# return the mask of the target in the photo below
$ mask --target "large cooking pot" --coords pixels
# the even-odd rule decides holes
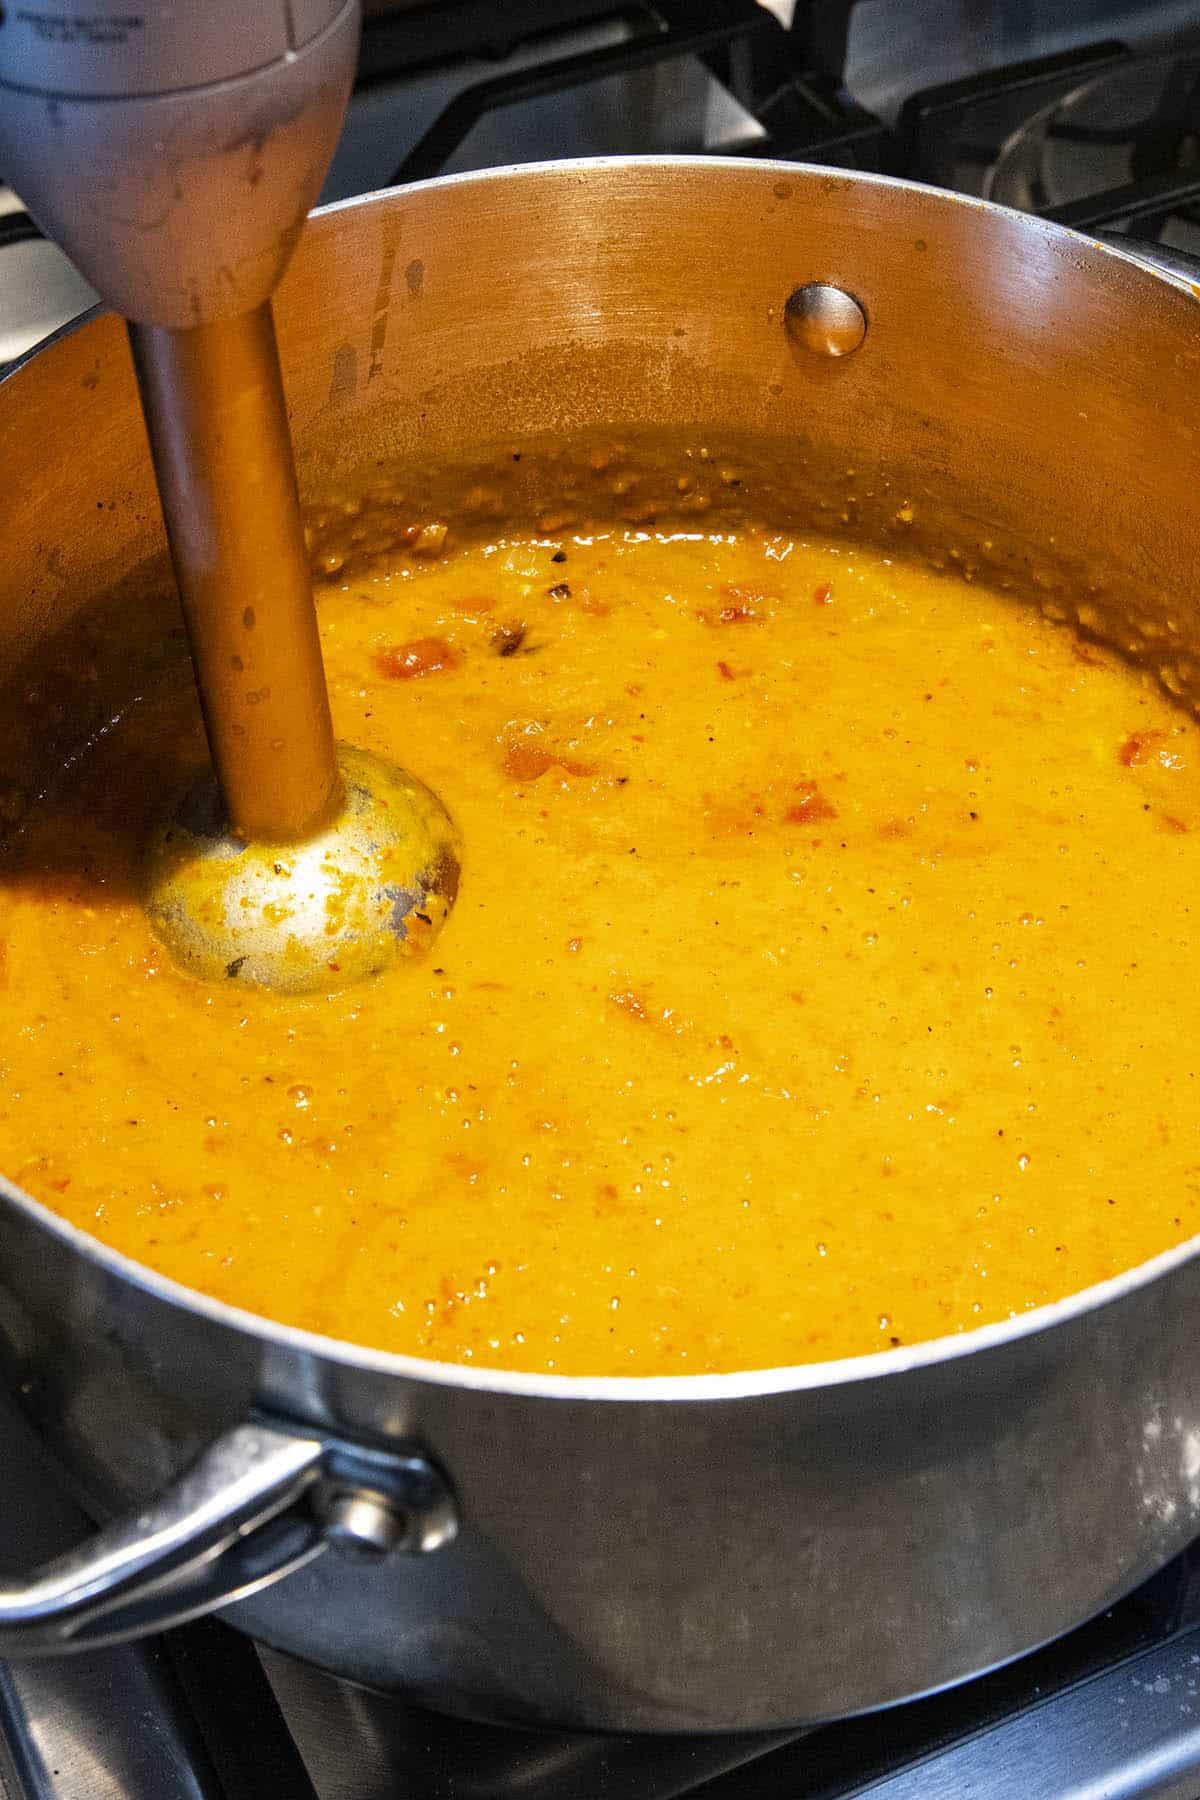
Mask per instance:
[[[1194,1243],[1063,1303],[953,1339],[827,1365],[688,1379],[572,1379],[431,1364],[304,1334],[199,1297],[115,1255],[0,1180],[0,1332],[11,1385],[107,1526],[72,1556],[0,1589],[0,1650],[13,1654],[103,1642],[214,1607],[253,1635],[346,1676],[487,1716],[631,1730],[763,1727],[849,1713],[934,1689],[1026,1651],[1107,1605],[1200,1533],[1200,1256]],[[1029,217],[890,180],[768,163],[630,159],[503,171],[369,197],[313,219],[277,303],[302,484],[308,493],[371,458],[598,424],[708,426],[770,438],[799,469],[855,467],[855,507],[885,529],[903,493],[942,515],[951,554],[1085,624],[1142,657],[1186,701],[1196,684],[1200,307],[1187,284]],[[0,388],[0,487],[5,503],[0,670],[13,664],[132,567],[161,552],[160,527],[125,341],[112,317],[96,317],[36,354]],[[859,302],[868,330],[854,354],[830,357],[785,303],[807,282],[835,284]]]

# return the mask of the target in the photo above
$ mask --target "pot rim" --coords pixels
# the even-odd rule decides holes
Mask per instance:
[[[778,159],[689,153],[662,154],[642,153],[531,161],[443,175],[400,186],[386,186],[317,206],[307,220],[322,219],[404,194],[421,193],[467,184],[500,183],[528,176],[581,173],[630,168],[670,168],[752,172],[757,174],[831,180],[847,184],[879,187],[954,204],[988,215],[1015,221],[1050,238],[1074,245],[1086,245],[1089,251],[1200,300],[1200,286],[1176,270],[1144,259],[1130,248],[973,195],[966,195],[937,185],[871,171],[841,169],[827,165]],[[68,320],[27,349],[0,373],[0,389],[38,355],[112,310],[100,302]],[[1137,246],[1152,254],[1155,246]]]
[[[1022,1343],[1124,1299],[1184,1266],[1200,1254],[1200,1233],[1126,1271],[1055,1301],[1003,1320],[906,1346],[852,1357],[715,1374],[656,1376],[555,1375],[437,1361],[373,1348],[292,1326],[210,1297],[124,1255],[58,1215],[0,1174],[0,1207],[9,1206],[58,1239],[70,1251],[155,1300],[271,1348],[418,1383],[514,1396],[579,1401],[663,1402],[668,1401],[713,1402],[840,1387],[921,1372],[978,1354]]]
[[[657,1376],[573,1376],[516,1371],[438,1361],[375,1349],[291,1326],[204,1295],[113,1249],[25,1193],[0,1172],[0,1200],[111,1277],[141,1290],[153,1299],[268,1347],[415,1383],[527,1398],[636,1403],[673,1401],[711,1402],[842,1387],[917,1373],[988,1351],[1023,1343],[1134,1294],[1192,1261],[1200,1252],[1200,1233],[1111,1278],[1004,1320],[907,1346],[845,1358],[716,1374]],[[633,168],[715,169],[828,180],[904,191],[925,200],[949,202],[1023,225],[1133,269],[1145,277],[1200,298],[1200,290],[1180,274],[1142,261],[1133,251],[981,198],[889,175],[766,158],[643,154],[538,161],[441,176],[405,187],[380,188],[317,208],[309,218],[322,218],[409,193],[534,177]],[[98,305],[68,321],[23,354],[0,377],[1,389],[35,358],[108,310]]]

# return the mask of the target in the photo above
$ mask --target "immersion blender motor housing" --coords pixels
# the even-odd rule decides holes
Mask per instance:
[[[133,323],[184,329],[246,314],[270,297],[288,261],[308,210],[315,204],[334,149],[354,76],[360,25],[358,0],[210,0],[194,5],[148,0],[139,6],[94,4],[78,19],[34,3],[5,9],[0,27],[0,157],[6,178],[47,234],[67,253],[108,304]]]

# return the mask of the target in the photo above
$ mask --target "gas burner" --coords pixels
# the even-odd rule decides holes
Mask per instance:
[[[1012,132],[1004,143],[983,187],[986,198],[1089,230],[1104,222],[1192,250],[1200,248],[1200,50],[1177,54],[1125,60],[1048,102]]]

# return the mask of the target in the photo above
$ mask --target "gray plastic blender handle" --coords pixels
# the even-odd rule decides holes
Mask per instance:
[[[0,168],[42,230],[69,255],[107,304],[134,322],[182,329],[248,313],[270,296],[288,260],[305,216],[315,203],[335,146],[355,70],[360,24],[360,0],[207,0],[191,6],[154,1],[108,20],[91,7],[85,17],[14,5],[0,10]]]

